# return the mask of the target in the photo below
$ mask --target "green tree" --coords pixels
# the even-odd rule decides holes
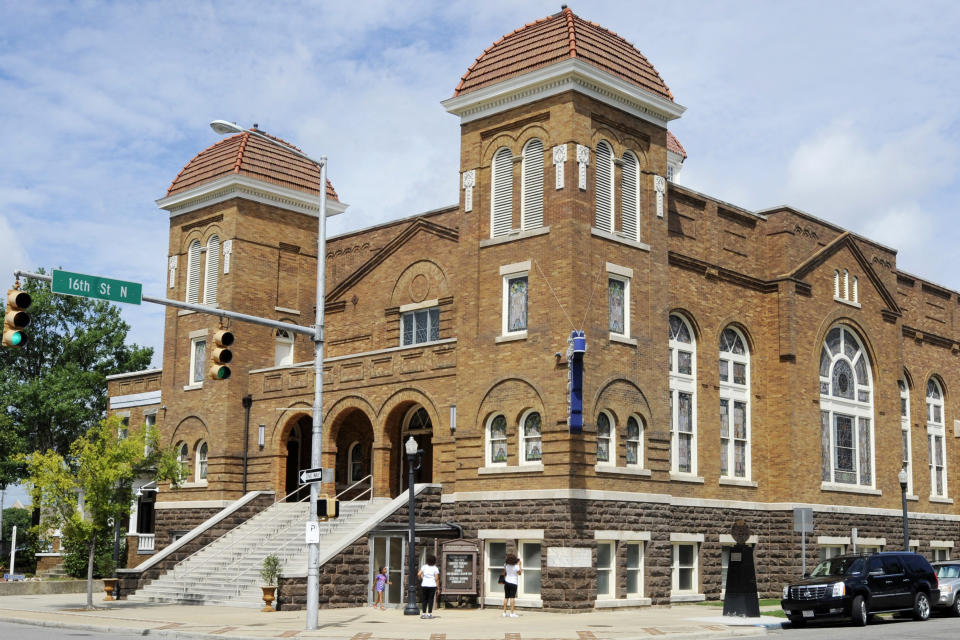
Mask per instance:
[[[6,414],[0,412],[0,489],[5,490],[8,486],[16,483],[23,475],[23,465],[19,460],[19,455],[25,452],[25,440],[14,427],[13,420]]]
[[[150,474],[155,480],[176,480],[163,474],[175,468],[175,452],[171,449],[157,449],[155,430],[148,433],[145,428],[130,428],[128,435],[121,436],[120,419],[114,416],[100,422],[71,444],[69,457],[65,458],[55,451],[36,452],[27,457],[26,462],[33,504],[41,509],[40,532],[61,528],[65,539],[82,542],[87,547],[87,608],[93,608],[92,589],[95,556],[98,540],[110,536],[113,524],[129,516],[133,498],[132,487],[136,478]],[[81,494],[83,499],[82,509],[79,500]]]
[[[22,439],[22,449],[26,451],[44,451],[51,449],[66,456],[72,442],[104,417],[107,404],[105,376],[144,369],[151,363],[153,349],[126,344],[129,327],[121,318],[119,307],[103,301],[51,293],[48,283],[27,279],[21,287],[32,296],[31,323],[27,329],[28,341],[24,347],[0,349],[0,414],[6,414],[12,419],[15,433]]]

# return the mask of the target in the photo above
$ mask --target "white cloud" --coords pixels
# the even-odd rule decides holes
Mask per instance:
[[[27,262],[27,254],[22,243],[22,237],[16,233],[4,215],[0,212],[0,288],[5,296],[6,288],[13,283],[13,272],[19,269],[31,270],[33,266]]]

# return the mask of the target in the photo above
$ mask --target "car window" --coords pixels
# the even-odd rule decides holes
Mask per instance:
[[[862,572],[864,563],[863,558],[857,557],[836,557],[824,561],[817,565],[817,566],[810,575],[811,577],[834,576],[841,576],[847,574],[857,574]]]
[[[867,565],[867,570],[869,574],[875,571],[884,569],[882,559],[879,557],[875,556],[870,558]]]
[[[939,579],[951,579],[960,577],[960,565],[945,565],[937,567],[937,575]]]
[[[904,558],[908,567],[912,570],[919,573],[928,573],[932,571],[932,568],[924,557],[917,554],[911,554],[909,555],[904,555]]]
[[[904,573],[904,569],[901,564],[900,559],[894,556],[895,557],[884,557],[883,562],[884,572],[888,574],[893,574]]]

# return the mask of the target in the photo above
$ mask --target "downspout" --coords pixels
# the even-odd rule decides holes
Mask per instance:
[[[242,405],[245,410],[244,442],[243,457],[242,493],[245,495],[247,492],[247,479],[248,457],[249,433],[250,414],[252,405],[252,395],[248,394],[242,398]]]

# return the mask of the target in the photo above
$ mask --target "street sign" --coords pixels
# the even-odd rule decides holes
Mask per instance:
[[[794,508],[793,512],[794,518],[794,531],[802,533],[813,533],[813,508]]]
[[[305,469],[300,471],[299,475],[300,483],[305,484],[317,481],[323,481],[323,468],[315,468],[313,469]]]
[[[141,305],[142,297],[142,284],[58,270],[53,270],[52,274],[51,289],[53,293],[100,299],[117,302]]]
[[[306,522],[306,531],[305,540],[306,544],[319,543],[320,541],[320,534],[319,527],[318,523],[310,522]]]

